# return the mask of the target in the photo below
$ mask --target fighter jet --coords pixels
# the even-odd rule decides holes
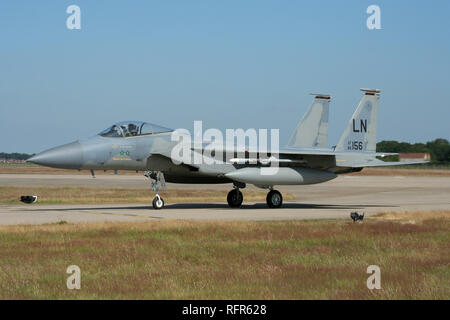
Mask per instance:
[[[377,159],[394,154],[376,153],[376,137],[380,91],[376,89],[361,89],[364,94],[336,147],[328,149],[328,121],[330,96],[317,94],[312,104],[293,133],[286,147],[273,150],[252,149],[240,146],[206,145],[189,141],[188,156],[181,159],[175,156],[175,148],[180,148],[179,141],[174,141],[173,136],[178,131],[150,123],[137,121],[128,121],[115,124],[91,138],[74,142],[45,151],[29,159],[30,162],[50,167],[83,170],[90,170],[93,175],[95,170],[122,170],[145,171],[145,176],[152,180],[152,188],[156,193],[152,204],[155,209],[163,209],[164,201],[159,194],[160,188],[165,188],[165,182],[210,184],[233,183],[233,189],[228,193],[227,200],[230,207],[237,208],[243,204],[243,195],[240,190],[250,184],[269,190],[266,201],[269,208],[280,208],[283,201],[281,193],[273,188],[277,185],[305,185],[325,182],[336,178],[338,174],[360,171],[365,167],[386,166],[425,163],[421,162],[387,162]],[[200,157],[201,161],[191,161],[196,157]],[[266,169],[273,169],[269,175]]]

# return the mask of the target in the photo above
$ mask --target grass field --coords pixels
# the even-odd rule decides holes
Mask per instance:
[[[38,204],[67,204],[118,203],[151,203],[154,197],[154,193],[149,189],[96,188],[78,187],[11,187],[0,187],[0,204],[21,204],[19,195],[38,195]],[[170,189],[159,193],[166,203],[183,202],[222,202],[226,200],[228,191],[224,190],[205,189],[200,192],[197,190]],[[265,201],[267,193],[265,190],[258,191],[246,190],[245,195],[246,200],[251,201]],[[285,193],[282,197],[287,200],[295,199],[294,195]]]
[[[136,223],[68,224],[63,223],[37,226],[0,226],[0,299],[95,299],[99,298],[128,299],[381,299],[450,299],[450,211],[439,212],[385,213],[360,223],[341,221],[241,222],[208,222],[168,221]],[[66,267],[77,264],[81,270],[81,290],[66,289]],[[368,290],[366,286],[368,265],[378,265],[381,269],[381,290]]]

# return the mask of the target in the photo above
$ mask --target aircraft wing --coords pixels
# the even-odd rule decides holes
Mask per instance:
[[[223,148],[219,146],[208,146],[199,148],[193,147],[191,150],[202,153],[208,151],[214,150],[215,152],[219,152],[232,154],[235,152],[247,153],[252,154],[274,154],[285,155],[287,158],[291,155],[314,155],[333,156],[341,154],[347,154],[362,155],[358,152],[338,151],[334,151],[333,149],[323,148],[324,149],[316,148],[282,148],[278,150],[254,150],[247,148],[243,148],[231,149]],[[387,156],[398,155],[398,153],[374,152],[367,152],[372,156],[382,157]]]
[[[234,158],[230,159],[230,163],[243,165],[247,164],[258,163],[264,165],[275,163],[286,166],[299,167],[322,168],[322,169],[339,167],[344,168],[382,167],[430,163],[428,161],[407,161],[401,162],[399,161],[391,162],[379,160],[377,157],[383,157],[393,154],[379,153],[358,154],[346,152],[308,152],[304,151],[300,152],[292,152],[284,153],[281,150],[277,157],[273,156],[265,159],[249,158]]]

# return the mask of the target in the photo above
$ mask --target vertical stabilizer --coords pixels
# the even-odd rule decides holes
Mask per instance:
[[[335,149],[337,151],[366,152],[376,152],[377,125],[378,119],[378,113],[380,90],[376,89],[360,89],[365,93],[349,122]]]
[[[288,142],[287,147],[298,148],[309,148],[313,147],[322,148],[327,148],[328,144],[328,129],[329,107],[331,97],[329,95],[315,94],[313,102],[297,126]]]

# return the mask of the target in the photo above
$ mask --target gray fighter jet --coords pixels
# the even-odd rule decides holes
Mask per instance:
[[[380,91],[376,89],[362,89],[364,95],[335,148],[327,148],[328,141],[328,121],[330,96],[317,94],[312,104],[293,133],[286,147],[278,150],[265,150],[236,146],[208,145],[189,142],[187,161],[174,157],[174,149],[179,147],[179,141],[174,141],[172,135],[177,131],[146,122],[132,121],[117,123],[91,138],[50,149],[30,158],[29,162],[57,168],[88,170],[94,175],[94,170],[122,170],[145,171],[145,176],[151,180],[153,189],[156,193],[153,203],[154,209],[161,209],[165,202],[159,194],[159,189],[165,187],[165,182],[206,184],[233,183],[233,188],[226,197],[229,206],[235,208],[240,207],[243,201],[242,189],[249,183],[269,190],[266,199],[269,208],[280,208],[283,202],[281,193],[273,188],[277,185],[304,185],[320,183],[336,178],[338,174],[360,171],[365,167],[386,166],[425,163],[423,162],[386,162],[378,159],[392,154],[376,153],[376,137]],[[276,169],[269,174],[263,170]],[[199,156],[202,161],[191,160]]]

